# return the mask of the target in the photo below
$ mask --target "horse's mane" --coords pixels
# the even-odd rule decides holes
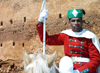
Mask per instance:
[[[48,67],[47,59],[51,56],[50,55],[46,55],[45,53],[45,55],[41,54],[39,54],[36,56],[33,55],[34,57],[35,58],[31,60],[33,60],[30,64],[26,66],[25,61],[24,64],[24,71],[26,71],[30,69],[31,69],[33,73],[52,73],[56,73],[56,72],[53,66],[50,68]],[[30,56],[29,54],[30,59],[32,56],[32,55]],[[54,70],[51,72],[51,70],[50,69]]]

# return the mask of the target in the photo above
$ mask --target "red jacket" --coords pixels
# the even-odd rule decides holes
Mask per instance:
[[[88,58],[91,60],[88,62],[84,62],[78,63],[80,62],[74,63],[74,69],[78,69],[80,73],[85,73],[83,72],[90,73],[96,73],[96,69],[98,68],[100,60],[100,57],[99,52],[96,48],[92,42],[92,39],[83,38],[79,38],[78,36],[78,38],[66,35],[67,34],[62,33],[55,35],[51,35],[50,37],[46,31],[46,44],[51,45],[64,45],[64,50],[65,56],[73,57],[71,56],[75,57],[74,56],[86,58]],[[43,42],[43,25],[39,26],[38,25],[37,23],[36,27],[41,41]]]

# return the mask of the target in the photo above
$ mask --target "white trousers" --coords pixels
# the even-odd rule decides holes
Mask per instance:
[[[73,63],[71,58],[67,56],[64,56],[60,61],[59,65],[59,69],[60,73],[79,73],[79,71],[77,70],[73,70]]]
[[[97,69],[97,73],[100,73],[100,64],[99,67]]]

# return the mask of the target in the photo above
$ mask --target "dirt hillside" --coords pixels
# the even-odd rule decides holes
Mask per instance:
[[[33,53],[37,52],[37,54],[40,53],[42,53],[42,50],[43,46],[40,40],[35,26],[38,22],[38,19],[39,15],[43,0],[0,0],[0,71],[3,70],[3,72],[8,70],[7,69],[10,65],[10,73],[22,73],[23,71],[23,67],[21,64],[23,61],[22,55],[23,51],[22,47],[23,48],[25,48],[28,53]],[[61,32],[62,30],[69,29],[70,27],[68,23],[67,15],[66,15],[68,10],[70,9],[79,8],[83,9],[86,11],[86,15],[83,17],[84,23],[83,27],[91,31],[96,34],[99,40],[100,40],[100,2],[99,0],[47,0],[47,9],[49,10],[48,17],[48,18],[46,22],[46,29],[50,35],[57,34]],[[50,55],[57,49],[58,49],[56,61],[57,66],[62,56],[64,56],[63,50],[63,46],[52,46],[46,45],[46,54],[50,54]],[[59,18],[60,13],[62,18]]]

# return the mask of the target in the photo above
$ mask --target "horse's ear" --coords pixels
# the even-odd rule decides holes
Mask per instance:
[[[47,62],[49,67],[53,66],[53,64],[56,58],[57,54],[57,49],[51,56],[51,57],[47,59]]]
[[[31,59],[30,59],[28,54],[27,53],[25,49],[23,49],[23,60],[25,61],[26,67],[31,61]]]

